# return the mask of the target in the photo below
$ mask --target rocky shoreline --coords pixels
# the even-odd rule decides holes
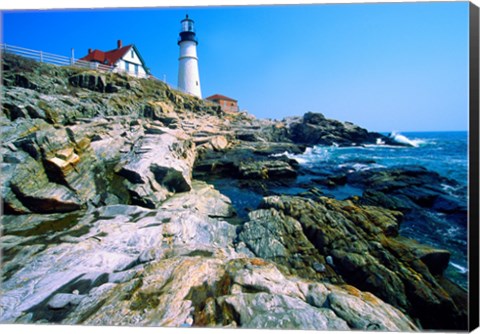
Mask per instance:
[[[217,105],[174,91],[162,82],[37,63],[8,54],[3,56],[3,73],[1,126],[2,246],[1,323],[43,323],[157,326],[217,326],[221,327],[409,331],[425,329],[467,329],[467,292],[443,276],[451,255],[448,251],[435,249],[398,235],[403,217],[436,210],[461,221],[467,208],[439,188],[440,175],[415,166],[396,170],[320,175],[312,182],[298,183],[303,167],[281,153],[301,153],[312,145],[354,146],[379,143],[397,144],[387,137],[346,122],[332,121],[315,112],[279,121],[257,119],[245,113],[225,114]],[[257,199],[258,205],[242,211],[212,185],[218,178]],[[326,197],[317,186],[334,187],[350,184],[363,188],[363,195],[341,201]],[[294,186],[305,190],[297,194],[281,194],[275,189]]]

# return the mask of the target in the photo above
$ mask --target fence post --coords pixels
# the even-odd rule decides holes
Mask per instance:
[[[40,58],[40,62],[43,62],[43,55],[42,51],[39,51]]]
[[[71,51],[71,64],[73,67],[74,63],[74,48],[72,48]]]

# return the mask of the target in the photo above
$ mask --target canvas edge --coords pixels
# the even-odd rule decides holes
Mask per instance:
[[[472,331],[479,326],[479,7],[470,2],[469,11],[469,22],[470,76],[470,80],[469,84],[470,88],[470,95],[469,149],[469,253],[469,331]]]

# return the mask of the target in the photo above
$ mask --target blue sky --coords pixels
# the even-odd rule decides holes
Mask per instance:
[[[280,119],[287,116],[300,115],[308,111],[322,112],[329,118],[353,122],[374,131],[421,131],[464,130],[468,129],[468,2],[446,3],[411,3],[355,4],[182,8],[10,11],[3,11],[3,42],[32,49],[69,56],[72,47],[77,57],[84,56],[89,48],[107,50],[115,48],[117,39],[122,39],[125,44],[135,43],[154,76],[177,86],[178,50],[177,39],[181,21],[187,12],[195,21],[199,41],[198,50],[201,85],[204,97],[218,93],[238,99],[240,107],[259,117]]]

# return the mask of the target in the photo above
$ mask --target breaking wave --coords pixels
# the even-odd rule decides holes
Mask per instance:
[[[389,137],[393,139],[396,142],[402,144],[408,145],[414,147],[418,147],[426,143],[426,141],[421,139],[410,139],[404,135],[401,134],[394,131],[390,133]]]

